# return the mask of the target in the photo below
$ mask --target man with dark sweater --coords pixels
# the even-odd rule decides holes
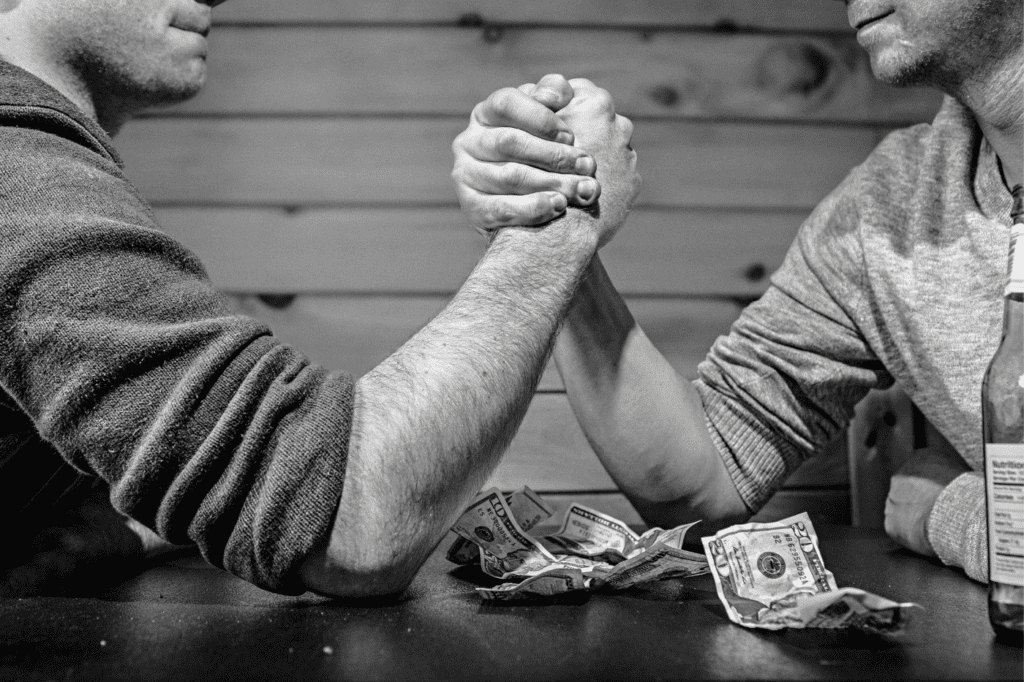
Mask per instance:
[[[848,0],[848,17],[878,79],[895,85],[929,85],[947,96],[933,123],[892,133],[809,216],[764,296],[745,310],[728,335],[716,341],[693,384],[682,379],[644,335],[596,258],[571,308],[554,353],[576,416],[611,476],[648,522],[668,526],[702,518],[704,531],[746,518],[805,460],[846,425],[857,402],[871,389],[899,384],[957,451],[915,457],[891,479],[884,528],[900,545],[961,568],[973,579],[987,581],[980,382],[1000,339],[1013,187],[1024,181],[1024,21],[1021,0]],[[567,151],[547,133],[556,115],[530,98],[530,86],[513,99],[482,104],[456,146],[455,180],[468,219],[482,229],[514,223],[536,225],[562,213],[548,198],[554,189],[575,200],[586,175],[560,175],[557,163]],[[547,78],[544,96],[561,87],[554,109],[571,100],[573,88],[592,84]]]
[[[0,4],[0,497],[6,527],[20,531],[0,558],[0,595],[37,593],[81,574],[130,564],[161,543],[196,544],[209,561],[271,591],[349,596],[381,595],[401,591],[494,467],[525,411],[550,348],[553,333],[595,251],[621,224],[640,185],[629,140],[631,127],[598,91],[582,92],[557,127],[563,139],[596,150],[604,190],[599,213],[573,209],[542,231],[511,228],[493,234],[483,258],[447,307],[394,354],[359,380],[312,365],[299,351],[278,342],[261,322],[235,314],[214,290],[197,258],[160,231],[149,208],[125,176],[110,138],[135,113],[149,106],[181,101],[195,94],[204,81],[207,33],[215,0],[23,0]],[[573,148],[568,166],[593,171],[595,159]]]

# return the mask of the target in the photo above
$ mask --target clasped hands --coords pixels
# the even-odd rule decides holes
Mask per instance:
[[[455,160],[452,176],[463,212],[474,227],[485,234],[506,226],[540,226],[562,215],[570,205],[588,211],[600,245],[607,243],[624,221],[642,183],[636,168],[636,154],[629,145],[633,127],[629,119],[615,113],[614,103],[609,93],[585,79],[568,80],[558,75],[547,75],[537,83],[498,90],[474,108],[469,125],[452,143]]]
[[[537,83],[499,90],[475,107],[468,127],[453,143],[455,163],[452,175],[463,212],[474,227],[486,234],[504,226],[540,226],[560,216],[570,206],[590,208],[600,201],[603,217],[608,216],[599,244],[605,244],[619,227],[640,187],[640,178],[635,169],[635,155],[629,145],[633,125],[626,118],[616,115],[610,94],[585,79],[568,80],[558,75],[547,75]],[[921,555],[936,556],[927,535],[927,522],[939,494],[955,478],[969,469],[957,455],[941,452],[926,452],[916,455],[892,476],[885,508],[885,531],[895,542]]]

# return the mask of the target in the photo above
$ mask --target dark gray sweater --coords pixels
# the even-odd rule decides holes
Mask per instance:
[[[208,561],[266,589],[301,593],[293,571],[311,549],[326,540],[342,490],[352,414],[353,382],[347,374],[327,372],[274,338],[263,323],[233,313],[212,287],[198,259],[159,230],[150,208],[123,174],[121,164],[104,131],[56,91],[21,69],[0,62],[0,435],[0,503],[14,523],[33,523],[40,510],[75,482],[65,463],[109,483],[114,506],[176,544],[196,543]]]

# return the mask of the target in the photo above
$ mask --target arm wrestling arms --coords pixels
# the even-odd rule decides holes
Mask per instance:
[[[578,132],[578,141],[598,158],[606,189],[595,211],[572,210],[540,231],[509,227],[496,233],[486,254],[449,306],[428,326],[358,383],[347,479],[328,545],[305,563],[302,572],[308,586],[332,594],[384,594],[402,589],[486,478],[522,418],[548,354],[551,341],[585,269],[600,244],[608,240],[623,223],[641,184],[635,169],[636,156],[629,145],[633,124],[616,114],[607,93],[581,81],[582,94],[562,113]]]
[[[747,519],[749,514],[708,432],[703,404],[691,383],[679,375],[636,323],[598,259],[594,260],[569,309],[554,349],[554,357],[565,384],[570,404],[591,445],[616,484],[648,523],[668,527],[702,518],[702,533],[711,533],[721,527]]]
[[[699,517],[719,526],[749,516],[707,431],[702,403],[691,385],[680,377],[639,328],[596,258],[569,310],[553,352],[575,413],[590,443],[613,479],[650,524],[671,525]],[[556,135],[561,118],[554,114],[575,96],[574,83],[588,89],[593,84],[550,74],[533,86],[497,92],[476,107],[471,127],[456,141],[457,161],[454,176],[466,218],[481,231],[503,223],[534,224],[548,216],[548,204],[530,192],[557,191],[579,204],[580,179],[566,174],[564,159],[572,159],[572,148]],[[532,169],[512,182],[506,173],[509,161]],[[595,179],[603,186],[600,158]]]
[[[449,305],[399,350],[358,381],[345,484],[328,542],[302,564],[299,575],[308,589],[336,596],[384,595],[401,591],[496,465],[525,412],[549,351],[551,339],[582,271],[596,249],[596,234],[575,214],[537,234],[511,229],[498,232],[483,258]]]
[[[596,258],[572,306],[555,348],[555,359],[562,373],[573,408],[590,441],[613,478],[648,522],[666,525],[702,517],[721,526],[721,520],[740,520],[749,514],[708,434],[700,395],[674,371],[637,326]],[[558,117],[544,107],[557,111],[573,95],[571,84],[558,76],[547,76],[533,88],[521,88],[521,93],[537,98],[544,106],[523,104],[521,96],[491,97],[477,107],[479,130],[465,137],[463,159],[455,175],[456,182],[483,188],[485,192],[461,192],[462,206],[472,224],[485,228],[499,218],[530,225],[544,217],[545,204],[537,201],[534,215],[521,215],[531,205],[520,196],[534,190],[557,189],[573,199],[569,175],[562,187],[551,176],[566,172],[558,163],[567,155],[554,142],[517,155],[521,142],[502,150],[495,149],[497,136],[481,132],[487,126],[505,126],[507,140],[516,141],[520,133],[550,140]],[[945,563],[960,566],[974,579],[985,580],[983,491],[958,457],[937,467],[918,462],[894,475],[886,510],[886,530],[895,541],[917,553],[940,557]],[[831,326],[823,337],[851,361],[849,366],[836,367],[835,375],[860,374],[857,368],[873,363],[846,328]],[[495,160],[535,165],[534,172],[515,182],[504,181]],[[848,218],[850,211],[822,211],[819,227]],[[783,425],[805,448],[811,433]],[[845,396],[850,386],[843,386],[838,396],[852,403],[860,388]],[[745,481],[746,497],[760,498]],[[843,319],[825,304],[828,318]],[[873,383],[868,375],[856,377],[865,386]],[[812,421],[835,410],[826,406]],[[836,262],[857,262],[846,253]],[[816,278],[804,275],[796,280],[811,283]],[[828,427],[814,424],[814,431]],[[784,392],[776,397],[789,401]]]

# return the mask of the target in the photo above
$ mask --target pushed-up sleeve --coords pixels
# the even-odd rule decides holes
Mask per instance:
[[[148,207],[110,159],[55,136],[28,130],[12,135],[0,159],[0,241],[0,381],[47,439],[71,465],[109,481],[114,506],[175,544],[195,543],[212,563],[262,587],[281,592],[302,592],[294,576],[297,565],[327,538],[342,491],[352,413],[353,383],[350,375],[325,371],[273,337],[265,324],[233,313],[213,288],[197,258],[159,230]]]
[[[863,257],[856,200],[859,173],[857,168],[815,210],[802,225],[779,270],[773,274],[768,290],[760,299],[746,307],[727,335],[719,338],[700,367],[695,386],[704,404],[708,428],[742,498],[752,511],[759,509],[797,466],[842,430],[852,417],[855,404],[872,388],[889,386],[893,382],[859,330],[857,321],[865,307]]]

